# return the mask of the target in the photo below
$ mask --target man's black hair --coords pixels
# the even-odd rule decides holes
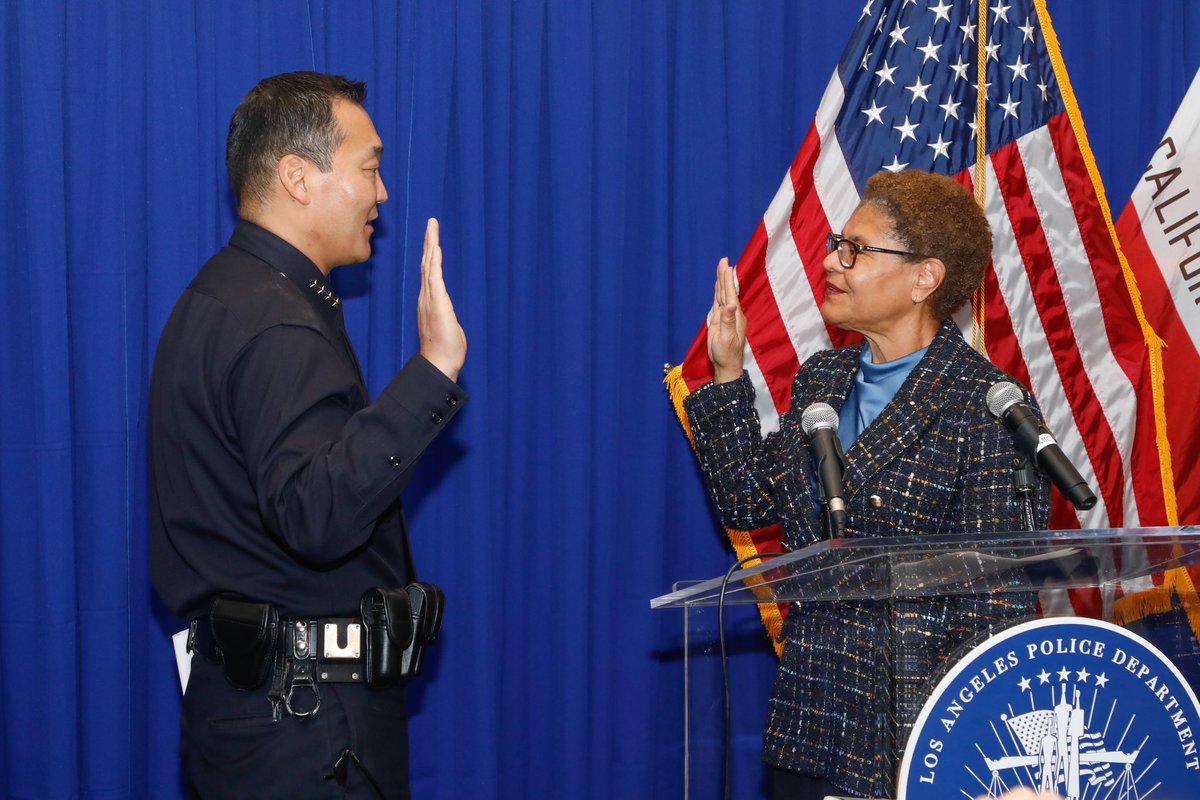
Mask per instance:
[[[367,96],[365,83],[327,74],[303,71],[282,74],[264,79],[251,90],[238,106],[231,119],[227,141],[226,164],[230,181],[240,206],[252,205],[265,199],[279,161],[284,155],[295,154],[312,162],[323,172],[331,171],[334,154],[346,136],[334,116],[333,101],[339,98],[361,105]]]

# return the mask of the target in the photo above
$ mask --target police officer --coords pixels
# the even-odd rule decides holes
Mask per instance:
[[[342,306],[327,277],[334,268],[370,258],[373,223],[388,195],[380,173],[383,145],[364,107],[365,85],[336,76],[301,71],[264,79],[239,104],[230,123],[226,161],[240,216],[229,244],[206,263],[178,301],[159,342],[150,389],[149,425],[151,574],[156,591],[167,606],[191,625],[192,672],[183,701],[180,751],[191,796],[223,798],[408,797],[407,718],[403,683],[369,686],[363,595],[382,588],[398,603],[415,575],[399,496],[419,456],[467,401],[457,381],[466,353],[466,339],[443,281],[438,223],[431,219],[426,229],[418,310],[420,349],[372,403],[343,323]],[[408,605],[379,605],[400,644],[412,640]]]

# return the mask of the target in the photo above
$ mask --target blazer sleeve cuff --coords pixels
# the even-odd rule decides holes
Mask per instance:
[[[748,373],[744,371],[737,380],[724,383],[709,382],[684,399],[684,407],[690,423],[694,426],[715,418],[731,415],[741,419],[753,413],[755,392]]]

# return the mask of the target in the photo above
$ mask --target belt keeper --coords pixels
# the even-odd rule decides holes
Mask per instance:
[[[285,694],[290,662],[277,653],[273,664],[271,685],[268,694],[268,698],[272,704],[273,720],[278,723],[282,716],[282,711],[286,701]]]
[[[292,657],[297,660],[304,660],[313,657],[313,648],[312,644],[314,640],[313,631],[316,622],[305,620],[295,620],[291,625]]]

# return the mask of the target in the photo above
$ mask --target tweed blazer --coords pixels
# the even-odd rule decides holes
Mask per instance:
[[[929,681],[956,647],[1001,624],[1031,615],[1035,600],[1029,596],[1000,595],[891,603],[849,602],[796,605],[783,626],[786,646],[770,699],[763,758],[775,766],[823,778],[848,792],[865,797],[891,796],[900,748],[931,687]],[[986,410],[985,393],[994,383],[1011,379],[966,344],[956,327],[947,321],[891,401],[846,452],[844,481],[849,537],[1005,532],[1023,529],[1021,509],[1013,483],[1013,441],[1010,433]],[[779,430],[762,439],[750,379],[704,386],[684,401],[702,467],[723,523],[730,529],[749,530],[780,522],[787,547],[797,549],[825,537],[819,506],[812,489],[809,449],[800,424],[801,411],[813,402],[825,402],[840,410],[852,388],[864,344],[815,354],[804,363],[794,381],[791,410],[781,417]],[[1049,512],[1049,488],[1044,480],[1036,497],[1035,520],[1044,528]]]

